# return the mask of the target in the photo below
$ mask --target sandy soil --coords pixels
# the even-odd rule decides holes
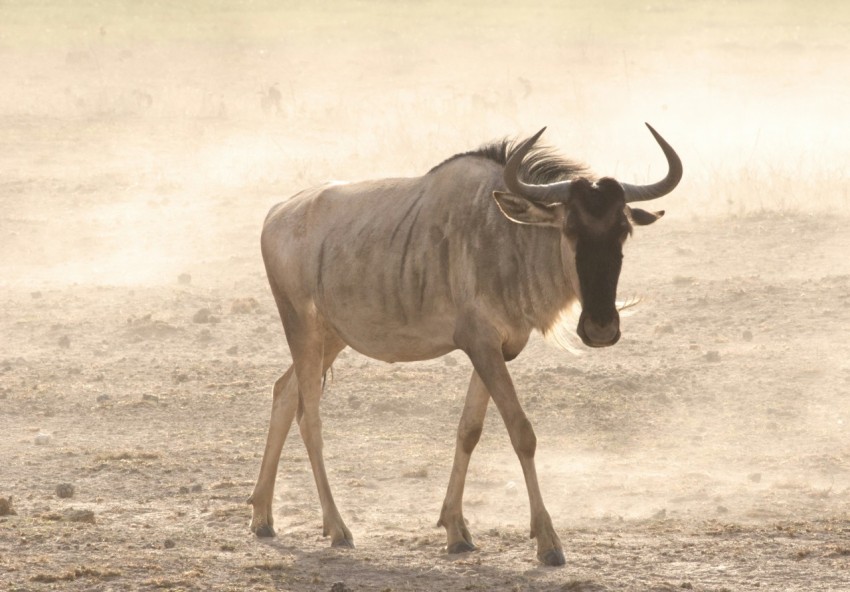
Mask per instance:
[[[11,23],[0,43],[0,250],[0,584],[3,590],[359,590],[606,591],[850,591],[850,271],[847,202],[845,69],[847,9],[831,13],[828,27],[816,28],[790,5],[777,12],[749,2],[734,20],[710,2],[617,10],[548,6],[535,13],[484,13],[473,2],[445,18],[441,2],[399,7],[365,3],[347,12],[331,5],[252,8],[237,17],[221,6],[200,15],[179,7],[132,11],[81,2],[77,11],[0,5],[0,22]],[[464,509],[479,552],[448,557],[443,530],[436,527],[471,365],[460,353],[424,363],[386,365],[346,350],[337,360],[323,400],[325,454],[334,495],[358,547],[345,551],[329,548],[304,447],[295,429],[283,450],[275,502],[277,539],[256,539],[249,531],[251,493],[264,445],[274,381],[290,362],[257,247],[260,227],[268,207],[299,189],[328,179],[420,174],[444,158],[489,139],[550,126],[549,141],[605,174],[642,183],[664,163],[640,122],[650,120],[681,152],[687,174],[679,190],[660,202],[667,216],[628,242],[619,295],[640,297],[615,348],[572,355],[536,337],[509,367],[539,439],[537,458],[544,498],[566,549],[566,567],[542,568],[535,557],[522,474],[498,415],[491,409],[469,473]],[[277,81],[284,96],[283,113],[263,111],[259,92]]]

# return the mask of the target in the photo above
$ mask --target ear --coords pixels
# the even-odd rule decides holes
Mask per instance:
[[[665,211],[651,212],[637,208],[632,208],[628,206],[626,208],[626,212],[628,216],[635,225],[642,226],[648,225],[653,223],[663,216]]]
[[[565,209],[564,204],[558,203],[543,205],[537,203],[527,198],[509,193],[494,190],[493,196],[499,208],[506,218],[516,223],[543,226],[558,227],[562,225],[565,215]]]

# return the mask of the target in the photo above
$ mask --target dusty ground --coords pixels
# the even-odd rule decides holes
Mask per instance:
[[[626,4],[598,14],[577,6],[487,17],[471,2],[445,20],[438,3],[395,8],[375,3],[339,12],[332,4],[230,13],[223,6],[200,15],[177,8],[123,12],[81,2],[77,10],[37,11],[26,4],[1,6],[0,66],[7,74],[0,109],[0,492],[16,513],[0,516],[0,588],[11,590],[332,590],[462,590],[599,592],[609,590],[850,590],[850,268],[846,205],[847,120],[840,118],[848,71],[840,69],[850,22],[846,9],[836,10],[822,30],[789,6],[771,13],[759,1],[738,7],[738,18],[696,1],[687,12],[665,4],[621,16]],[[573,355],[536,338],[510,368],[539,440],[537,458],[543,494],[566,549],[567,567],[552,570],[536,563],[521,473],[497,414],[491,411],[469,472],[465,511],[480,551],[456,558],[444,554],[444,532],[436,526],[471,364],[459,354],[420,364],[385,365],[345,351],[337,361],[323,401],[325,454],[336,499],[358,545],[352,552],[328,549],[307,457],[296,429],[284,449],[276,495],[276,539],[259,541],[248,531],[250,495],[264,445],[273,383],[290,361],[258,253],[259,227],[268,207],[299,189],[327,179],[420,174],[447,156],[494,137],[531,132],[549,123],[549,141],[601,171],[638,183],[658,173],[660,156],[640,123],[652,121],[682,154],[687,176],[675,194],[661,201],[668,216],[629,239],[620,293],[643,301],[623,322],[623,339],[613,348]],[[259,90],[278,81],[285,98],[283,113],[262,112]],[[72,497],[58,497],[59,484],[73,485]]]
[[[3,495],[12,496],[17,515],[0,518],[0,579],[11,589],[246,589],[328,590],[338,580],[355,590],[518,590],[721,589],[846,590],[850,557],[850,451],[846,436],[850,352],[844,338],[850,320],[850,268],[819,265],[832,252],[850,248],[842,219],[825,221],[805,216],[766,215],[695,223],[672,219],[637,233],[629,249],[622,290],[645,297],[636,314],[624,320],[624,340],[613,349],[574,357],[538,340],[510,366],[541,441],[538,456],[544,491],[567,551],[568,567],[552,570],[536,565],[521,475],[498,417],[491,412],[469,476],[467,515],[481,551],[461,558],[443,554],[444,532],[434,526],[446,484],[469,365],[459,354],[427,363],[390,366],[348,352],[337,362],[324,404],[327,461],[341,507],[355,535],[356,551],[330,550],[320,535],[321,519],[306,456],[297,434],[285,447],[276,503],[278,539],[258,541],[248,531],[250,493],[262,450],[272,383],[287,361],[277,318],[256,263],[207,261],[207,281],[149,287],[70,286],[39,291],[8,289],[2,295],[2,469]],[[803,254],[781,239],[792,231],[807,236],[812,246]],[[70,521],[70,510],[92,510],[94,523]],[[76,488],[73,498],[59,499],[53,489],[66,481]],[[255,297],[258,308],[237,314],[235,300]],[[192,322],[201,308],[209,308],[218,322]],[[38,434],[49,434],[49,443],[37,445]]]

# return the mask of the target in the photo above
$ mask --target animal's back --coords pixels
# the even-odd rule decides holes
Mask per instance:
[[[536,232],[505,219],[492,197],[493,190],[504,189],[501,164],[485,158],[467,157],[449,161],[422,177],[325,185],[301,193],[270,211],[263,232],[263,253],[272,288],[297,301],[308,302],[349,345],[367,355],[387,361],[405,361],[435,358],[455,348],[454,335],[457,317],[475,307],[515,343],[524,343],[532,329],[545,327],[567,303],[571,294],[564,279],[544,272],[561,268],[559,233],[555,228]],[[532,261],[524,254],[536,253]]]

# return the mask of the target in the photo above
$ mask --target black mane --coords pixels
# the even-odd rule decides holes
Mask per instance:
[[[519,178],[528,183],[537,184],[544,184],[567,180],[580,176],[588,175],[589,171],[586,166],[580,163],[566,158],[557,153],[553,148],[544,146],[539,147],[535,146],[525,157],[519,171]],[[450,157],[431,169],[430,173],[449,163],[462,158],[471,157],[485,158],[504,166],[510,156],[522,142],[505,138],[487,143],[474,150],[454,155]]]

